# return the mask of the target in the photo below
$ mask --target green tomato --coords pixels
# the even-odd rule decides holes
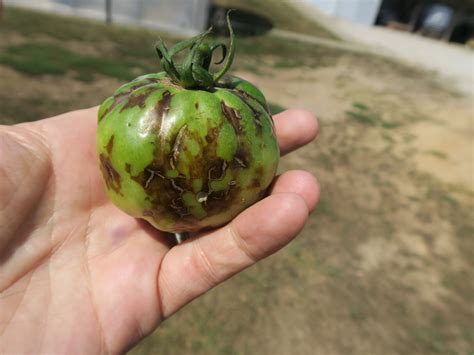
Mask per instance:
[[[271,117],[267,110],[264,97],[258,89],[246,81],[233,77],[226,77],[212,91],[188,90],[173,84],[163,73],[142,76],[118,89],[114,95],[104,101],[99,111],[97,146],[101,168],[110,200],[121,209],[132,216],[145,219],[159,230],[170,232],[189,232],[222,225],[261,198],[276,173],[279,157],[279,150]]]
[[[202,75],[202,69],[208,69],[213,50],[222,46],[207,47],[198,42],[191,42],[191,65],[177,67],[167,61],[167,52],[161,59],[166,72],[144,75],[121,87],[101,105],[98,116],[97,150],[108,196],[113,203],[131,216],[145,219],[159,230],[173,233],[192,232],[223,225],[262,197],[275,176],[279,159],[279,149],[275,135],[273,122],[263,95],[253,84],[236,77],[218,75],[217,80],[208,73]],[[204,47],[205,52],[199,52]]]

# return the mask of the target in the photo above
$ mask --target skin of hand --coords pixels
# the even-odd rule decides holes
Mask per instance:
[[[126,215],[107,200],[99,171],[95,147],[97,107],[68,113],[52,118],[14,126],[0,126],[0,353],[121,353],[130,348],[178,310],[213,287],[283,247],[301,231],[319,198],[319,185],[312,175],[303,171],[290,171],[276,177],[267,197],[246,210],[225,226],[213,231],[203,233],[178,245],[172,245],[169,238],[146,223]],[[289,110],[274,117],[281,153],[285,154],[313,140],[318,132],[318,123],[310,113],[302,110]]]

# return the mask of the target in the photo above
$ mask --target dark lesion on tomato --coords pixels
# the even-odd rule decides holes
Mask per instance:
[[[100,166],[107,188],[112,190],[121,195],[121,176],[113,166],[111,162],[109,157],[104,154],[100,154],[99,158],[100,162]]]
[[[215,127],[208,129],[205,139],[208,144],[216,141],[217,138],[219,134],[221,127],[221,126],[219,127]]]
[[[117,106],[129,97],[134,91],[139,89],[142,87],[151,83],[150,81],[147,81],[133,86],[127,90],[122,92],[117,92],[112,96],[113,100],[112,104],[97,118],[99,122],[106,116]],[[121,111],[125,110],[122,107],[120,111]]]
[[[215,181],[222,181],[224,178],[226,173],[227,163],[224,159],[219,159],[209,167],[208,172],[208,182]]]
[[[262,112],[252,104],[252,100],[256,102],[261,105],[268,115],[271,117],[270,112],[269,114],[268,108],[256,99],[245,92],[237,89],[232,92],[241,99],[250,110],[254,119],[255,124],[256,128],[256,134],[260,137],[262,133],[262,129],[263,125],[261,121]]]
[[[174,218],[188,216],[189,212],[187,208],[182,200],[181,195],[185,189],[174,179],[166,177],[164,172],[152,163],[139,174],[135,176],[131,175],[131,179],[135,181],[144,188],[147,193],[147,199],[153,207],[148,210],[146,217],[152,217],[158,220],[160,215],[171,213]],[[169,211],[163,211],[157,206],[169,206]]]
[[[257,166],[255,170],[254,178],[253,178],[251,183],[250,184],[250,188],[256,189],[260,189],[261,187],[261,183],[263,176],[264,173],[263,168],[262,166]]]
[[[125,92],[125,93],[116,94],[111,97],[113,97],[113,101],[110,105],[98,118],[99,123],[105,116],[106,116],[120,103],[130,94],[129,92]]]
[[[232,160],[232,166],[237,169],[244,169],[248,167],[250,163],[249,158],[249,153],[247,148],[241,143],[239,143],[237,150]]]
[[[144,108],[145,106],[146,101],[150,95],[155,89],[156,91],[156,87],[152,86],[146,88],[143,88],[143,92],[134,95],[133,93],[129,93],[125,104],[120,110],[121,113],[125,110],[135,107]]]
[[[108,153],[110,157],[111,154],[113,149],[114,143],[114,135],[112,135],[109,140],[106,146],[107,153]]]
[[[222,101],[221,104],[221,108],[224,115],[226,117],[233,127],[237,135],[241,134],[243,130],[240,122],[241,118],[238,112],[233,108],[227,105]]]
[[[156,109],[157,117],[161,120],[165,117],[168,112],[170,108],[170,103],[173,96],[169,91],[164,91],[166,92],[163,92],[162,98],[158,103],[156,107]]]

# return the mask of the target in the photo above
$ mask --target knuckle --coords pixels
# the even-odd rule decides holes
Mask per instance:
[[[256,262],[261,259],[252,251],[251,250],[248,244],[235,227],[232,223],[230,224],[229,225],[229,232],[231,236],[233,241],[238,249],[248,258],[251,263],[256,263]]]
[[[191,262],[192,266],[196,269],[199,275],[201,275],[208,286],[213,287],[219,283],[219,279],[218,274],[216,268],[214,264],[210,259],[209,255],[201,245],[198,238],[193,244],[194,248],[193,256]]]

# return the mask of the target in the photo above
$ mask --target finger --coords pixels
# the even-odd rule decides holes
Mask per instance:
[[[311,173],[301,170],[292,170],[294,171],[289,171],[280,176],[276,177],[270,189],[270,194],[286,193],[290,192],[302,196],[305,201],[309,211],[312,212],[315,208],[320,196],[320,190],[318,181]]]
[[[161,298],[162,310],[164,317],[169,316],[187,303],[233,275],[276,251],[288,243],[300,232],[307,220],[309,213],[308,204],[312,204],[298,193],[290,192],[284,192],[284,188],[278,182],[272,189],[276,192],[243,212],[227,225],[215,231],[187,241],[170,250],[163,260],[158,278],[158,290]],[[318,184],[312,184],[307,180],[304,195],[317,195]],[[285,184],[289,184],[284,175],[279,180]]]
[[[319,125],[315,116],[309,111],[298,109],[290,109],[274,116],[273,117],[278,141],[282,155],[286,154],[312,141],[317,136],[319,129]]]

